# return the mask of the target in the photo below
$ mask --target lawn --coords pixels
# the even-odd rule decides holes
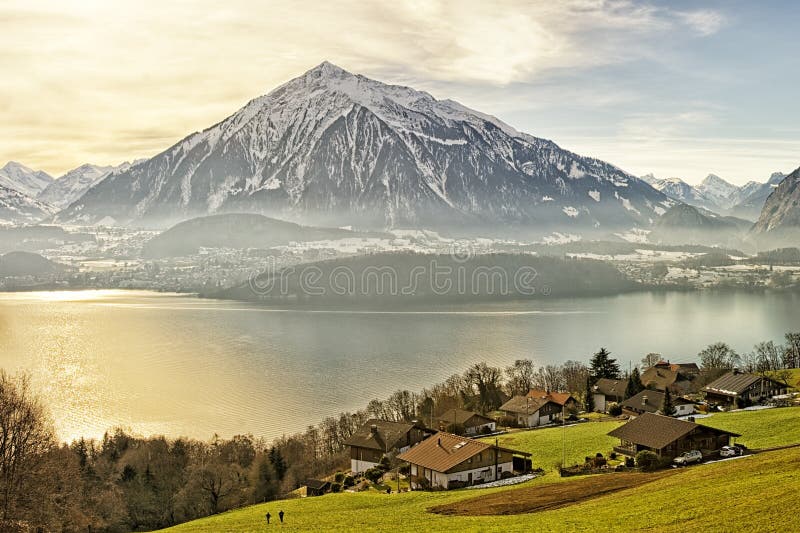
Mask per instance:
[[[535,468],[541,467],[547,471],[555,470],[562,461],[562,443],[566,452],[566,466],[583,463],[586,456],[594,456],[598,451],[607,457],[613,446],[618,444],[619,440],[607,436],[607,433],[620,426],[621,422],[612,421],[608,422],[589,422],[568,426],[564,428],[558,427],[530,430],[516,431],[498,437],[499,445],[528,452],[533,454],[532,460]],[[494,442],[494,438],[487,438],[485,442]]]
[[[795,488],[800,474],[800,447],[688,468],[639,487],[601,496],[557,509],[528,514],[496,516],[445,516],[427,512],[430,507],[486,494],[504,491],[513,500],[515,488],[480,491],[464,490],[450,492],[386,494],[333,494],[320,497],[267,503],[184,524],[170,530],[177,532],[257,531],[266,529],[264,514],[269,511],[275,516],[280,509],[285,510],[287,523],[281,530],[314,531],[582,531],[723,531],[756,532],[785,531],[792,518],[786,514],[796,502]],[[523,486],[546,485],[558,479],[549,475]]]
[[[706,418],[698,419],[696,422],[712,427],[728,430],[743,435],[736,441],[741,442],[751,448],[765,448],[797,443],[800,444],[800,407],[787,407],[752,411],[739,411],[724,413],[718,413]]]

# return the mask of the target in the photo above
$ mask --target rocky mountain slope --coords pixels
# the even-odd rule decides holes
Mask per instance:
[[[83,223],[108,223],[164,226],[196,216],[225,212],[247,212],[325,226],[353,225],[364,228],[406,227],[495,228],[578,228],[604,231],[648,225],[675,203],[648,184],[610,164],[571,153],[552,142],[522,133],[493,117],[407,87],[389,85],[354,74],[326,62],[249,103],[227,119],[203,131],[191,135],[146,162],[106,178],[57,216],[60,221]]]
[[[730,211],[731,215],[750,220],[756,221],[759,217],[766,201],[769,196],[778,186],[787,175],[780,172],[774,172],[766,183],[750,182],[743,187],[735,204]]]
[[[0,185],[0,223],[11,224],[27,224],[37,222],[45,218],[52,216],[57,210],[53,207],[45,203],[39,201],[17,190]]]
[[[800,237],[800,167],[783,179],[769,196],[765,203],[760,216],[752,230],[752,234],[761,241],[781,241],[791,244],[797,245]]]

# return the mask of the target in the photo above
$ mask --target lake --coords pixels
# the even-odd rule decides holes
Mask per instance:
[[[503,367],[520,358],[530,358],[540,365],[571,359],[585,361],[600,347],[605,345],[625,368],[648,352],[657,352],[674,361],[693,361],[703,346],[722,339],[743,353],[762,340],[781,341],[785,331],[800,330],[800,298],[797,294],[713,292],[636,293],[604,298],[556,299],[395,312],[276,310],[238,302],[199,299],[191,296],[127,291],[81,291],[77,292],[0,293],[0,366],[8,371],[27,370],[52,412],[60,438],[97,437],[117,425],[139,433],[202,438],[248,433],[269,438],[299,431],[331,414],[363,408],[371,398],[384,398],[397,389],[419,390],[481,361]]]

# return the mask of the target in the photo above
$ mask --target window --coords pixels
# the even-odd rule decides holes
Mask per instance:
[[[480,462],[482,461],[482,455],[480,452],[477,457],[477,461]]]

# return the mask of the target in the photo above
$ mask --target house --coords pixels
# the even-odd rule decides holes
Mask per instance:
[[[412,489],[427,488],[454,488],[497,480],[507,476],[516,471],[527,471],[530,467],[529,453],[519,451],[440,431],[397,457],[408,464]]]
[[[696,379],[700,373],[699,369],[695,363],[678,363],[678,364],[661,361],[641,373],[641,381],[648,388],[664,391],[669,388],[671,392],[680,395],[697,392],[696,384]]]
[[[534,427],[549,424],[562,419],[563,407],[554,401],[546,398],[535,398],[519,395],[512,398],[502,405],[499,410],[504,412],[506,416],[514,418],[518,425],[524,427]]]
[[[434,431],[415,421],[411,422],[393,422],[375,419],[370,419],[349,438],[344,444],[350,447],[351,470],[354,474],[363,472],[378,465],[384,455],[403,452],[431,435]]]
[[[489,433],[493,433],[496,429],[496,422],[494,419],[469,411],[461,409],[449,409],[443,413],[438,417],[439,425],[439,429],[444,431],[453,425],[462,426],[466,435],[475,435]]]
[[[569,392],[557,392],[534,389],[530,389],[526,396],[530,398],[545,398],[550,400],[565,408],[566,412],[575,412],[577,409],[578,402]]]
[[[599,378],[592,388],[593,397],[595,410],[601,412],[606,412],[612,403],[620,403],[624,398],[627,381],[604,378]]]
[[[644,413],[656,413],[663,414],[661,410],[665,396],[664,392],[653,390],[644,390],[621,403],[620,405],[624,414],[631,416],[638,416]],[[690,415],[695,413],[695,403],[682,397],[672,398],[672,403],[675,409],[675,414],[672,416],[683,416]]]
[[[732,406],[733,405],[749,405],[776,396],[787,394],[787,386],[768,377],[733,370],[725,374],[702,389],[709,403]]]
[[[705,426],[692,422],[650,413],[644,413],[612,431],[607,434],[620,439],[620,445],[613,448],[615,452],[634,457],[639,451],[648,450],[654,452],[660,457],[673,458],[689,450],[698,449],[705,455],[718,451],[722,447],[730,444],[730,438],[741,436],[735,433]]]
[[[322,480],[314,479],[307,479],[304,485],[306,489],[305,492],[305,496],[319,496],[325,494],[330,488],[330,482]]]

